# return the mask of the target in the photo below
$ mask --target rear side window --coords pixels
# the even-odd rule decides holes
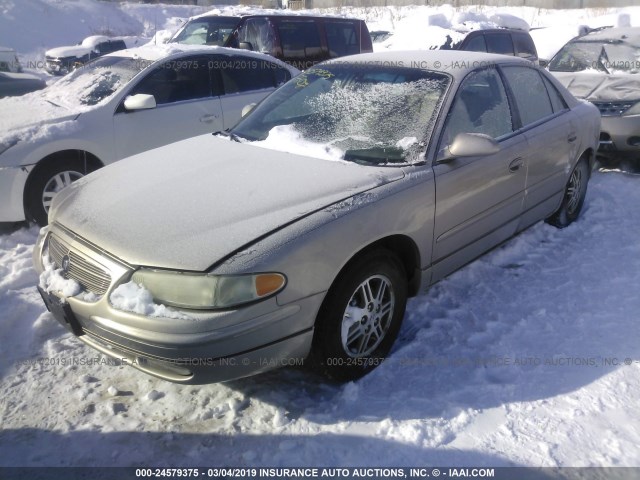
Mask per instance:
[[[324,25],[327,37],[327,42],[329,50],[329,54],[331,58],[339,57],[358,53],[360,52],[359,39],[358,33],[354,24],[350,22],[346,22],[326,21]]]
[[[527,59],[533,59],[537,58],[537,52],[534,44],[532,38],[528,34],[516,32],[513,32],[512,35],[516,56]]]
[[[469,40],[464,49],[466,51],[487,52],[487,49],[484,37],[483,35],[478,35]]]
[[[283,52],[284,59],[303,59],[317,57],[322,54],[321,42],[317,24],[314,20],[296,21],[291,21],[281,20],[278,24],[278,30]]]
[[[535,69],[524,67],[504,67],[504,73],[515,98],[515,102],[522,121],[522,126],[525,127],[542,119],[553,114],[553,110],[547,89],[540,74]]]
[[[492,53],[501,54],[514,55],[513,44],[509,33],[492,33],[485,35],[485,39],[487,48],[487,52]]]

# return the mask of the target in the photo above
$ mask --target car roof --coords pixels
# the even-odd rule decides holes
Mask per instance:
[[[458,79],[462,78],[471,71],[479,67],[499,64],[504,65],[511,64],[515,65],[532,66],[532,61],[513,56],[456,50],[417,50],[415,51],[392,51],[367,53],[338,58],[323,63],[326,64],[353,64],[406,67],[447,73]]]
[[[573,39],[572,42],[581,42],[600,41],[604,42],[619,41],[636,46],[640,47],[640,27],[616,27],[614,28],[604,28]]]

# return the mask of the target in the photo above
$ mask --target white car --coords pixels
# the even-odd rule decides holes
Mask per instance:
[[[193,136],[225,130],[235,125],[240,118],[243,106],[261,101],[267,94],[300,72],[296,69],[272,57],[263,54],[219,47],[191,46],[173,44],[120,51],[99,58],[47,88],[20,98],[0,100],[0,222],[16,222],[28,219],[46,225],[48,208],[54,195],[71,182],[102,166],[132,155]]]

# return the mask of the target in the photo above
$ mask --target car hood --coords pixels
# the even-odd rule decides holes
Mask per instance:
[[[640,100],[640,75],[634,74],[629,74],[611,75],[604,73],[588,73],[580,72],[576,73],[560,72],[552,72],[555,77],[576,97],[590,101],[598,102]]]
[[[248,144],[241,144],[211,135],[206,135],[179,142],[129,158],[98,171],[76,182],[57,196],[53,205],[51,219],[130,264],[185,270],[201,271],[265,235],[309,214],[353,195],[402,178],[404,174],[400,168],[369,167],[346,162],[324,160],[265,149]]]
[[[45,52],[45,56],[53,58],[78,57],[81,57],[88,54],[93,50],[91,47],[79,46],[67,46],[63,47],[59,47],[48,50]]]
[[[36,141],[42,138],[49,138],[57,134],[75,127],[75,121],[80,114],[65,107],[55,105],[45,100],[43,90],[18,97],[3,98],[0,102],[0,143],[14,144],[19,141],[27,143]]]

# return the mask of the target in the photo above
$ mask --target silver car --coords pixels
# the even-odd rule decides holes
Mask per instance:
[[[549,63],[549,70],[576,97],[588,100],[598,107],[602,116],[602,123],[599,154],[612,157],[628,156],[636,158],[640,158],[640,27],[622,27],[620,28],[606,28],[573,39],[564,46]]]
[[[132,157],[79,180],[57,195],[34,252],[42,297],[57,319],[88,345],[148,373],[173,382],[206,383],[246,376],[302,360],[335,380],[357,379],[379,365],[389,352],[401,326],[406,300],[542,218],[561,228],[575,220],[581,211],[598,141],[600,114],[592,104],[576,100],[551,76],[524,59],[466,52],[427,51],[366,54],[331,61],[306,71],[269,96],[227,134],[196,137]]]

